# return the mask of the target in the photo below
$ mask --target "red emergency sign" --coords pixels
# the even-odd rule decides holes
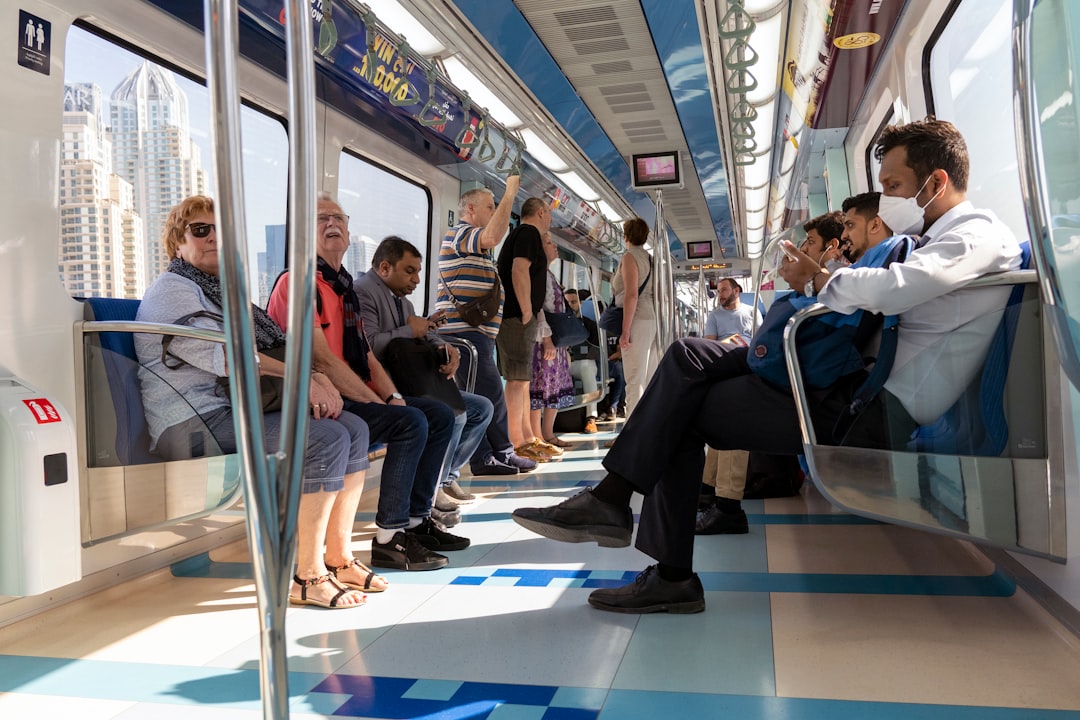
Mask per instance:
[[[47,424],[61,421],[61,417],[55,407],[46,398],[38,398],[36,399],[25,399],[22,401],[28,408],[33,415],[38,424]]]

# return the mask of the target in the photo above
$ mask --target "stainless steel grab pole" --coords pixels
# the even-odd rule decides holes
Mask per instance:
[[[294,553],[310,379],[310,350],[312,319],[314,195],[311,185],[314,177],[314,98],[312,29],[307,0],[288,0],[285,4],[290,86],[290,183],[289,225],[293,242],[290,258],[294,274],[290,289],[290,323],[301,331],[293,334],[286,365],[286,384],[280,445],[268,454],[264,436],[251,305],[246,269],[248,257],[244,218],[240,104],[237,78],[238,8],[236,0],[204,0],[204,15],[208,85],[211,99],[211,139],[214,150],[218,198],[219,252],[227,340],[226,352],[231,374],[238,382],[231,383],[245,498],[248,538],[252,554],[260,622],[260,689],[265,719],[283,720],[289,717],[289,703],[285,619]],[[299,230],[298,216],[306,220],[307,231]]]

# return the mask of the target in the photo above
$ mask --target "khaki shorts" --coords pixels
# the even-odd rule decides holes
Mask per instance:
[[[534,318],[528,325],[523,325],[521,318],[503,318],[496,340],[498,367],[503,378],[508,381],[532,381],[532,367],[536,322]]]

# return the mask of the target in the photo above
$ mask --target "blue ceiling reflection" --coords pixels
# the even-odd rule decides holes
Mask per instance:
[[[700,32],[693,0],[641,0],[653,39],[706,200],[718,241],[725,252],[735,254],[736,247],[728,197],[728,185],[721,154]]]

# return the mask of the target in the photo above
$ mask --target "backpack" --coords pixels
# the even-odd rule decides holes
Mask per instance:
[[[798,355],[805,385],[810,388],[821,389],[830,387],[843,377],[867,368],[868,362],[862,355],[862,349],[879,331],[883,331],[883,348],[887,335],[894,342],[898,316],[884,316],[860,310],[850,315],[836,315],[811,318],[800,327],[798,338]],[[769,383],[784,389],[790,389],[790,384],[783,344],[784,329],[796,311],[811,304],[811,300],[790,293],[775,300],[751,341],[747,357],[749,368]],[[902,262],[916,245],[908,236],[896,236],[880,262],[856,263],[856,267],[887,267],[894,262]]]

